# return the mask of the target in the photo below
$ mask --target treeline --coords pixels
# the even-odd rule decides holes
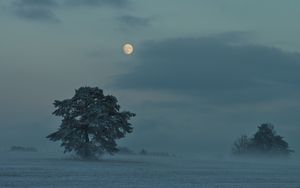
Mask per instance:
[[[175,154],[171,154],[167,152],[151,152],[144,149],[140,150],[142,151],[136,152],[126,147],[120,147],[119,146],[117,154],[118,152],[118,154],[127,155],[136,155],[151,156],[168,157],[175,157]]]
[[[10,149],[10,151],[27,152],[37,152],[37,149],[33,147],[29,147],[17,146],[12,146]]]

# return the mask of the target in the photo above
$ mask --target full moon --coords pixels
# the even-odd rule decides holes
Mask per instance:
[[[134,49],[132,44],[128,43],[127,43],[123,45],[123,50],[124,54],[129,55],[133,53]]]

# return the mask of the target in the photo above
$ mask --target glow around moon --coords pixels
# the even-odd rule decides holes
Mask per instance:
[[[132,44],[128,43],[127,43],[123,45],[123,50],[124,54],[129,55],[133,53],[134,52],[134,48]]]

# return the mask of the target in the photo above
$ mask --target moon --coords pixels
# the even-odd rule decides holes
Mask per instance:
[[[123,45],[123,53],[127,55],[131,55],[133,53],[134,49],[133,45],[129,43],[127,43]]]

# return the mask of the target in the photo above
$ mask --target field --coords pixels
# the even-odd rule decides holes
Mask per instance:
[[[208,188],[300,188],[300,166],[290,163],[286,164],[270,162],[271,163],[254,162],[235,162],[228,160],[213,160],[185,159],[178,157],[156,157],[134,156],[122,156],[106,157],[102,160],[89,162],[77,160],[72,160],[62,156],[50,155],[45,154],[37,156],[33,153],[3,152],[0,158],[0,188],[11,188],[15,187],[20,188],[84,188],[100,187],[106,188],[110,187],[147,188]]]

